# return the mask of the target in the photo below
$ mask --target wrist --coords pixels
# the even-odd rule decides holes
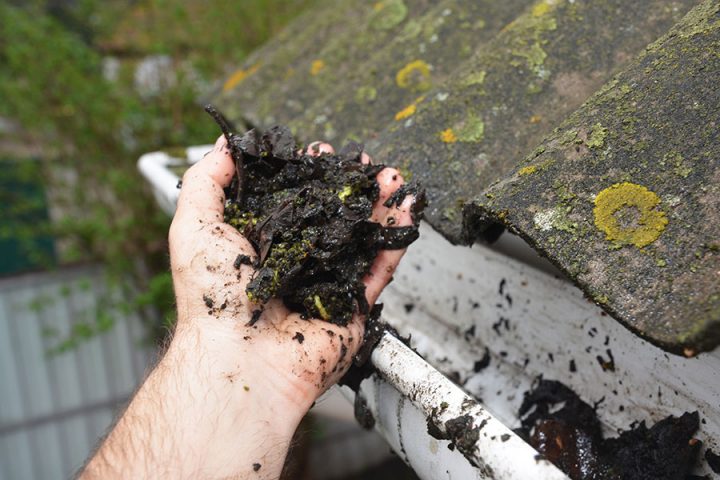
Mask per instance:
[[[209,411],[222,411],[222,417],[227,421],[234,419],[249,421],[278,436],[290,438],[315,399],[315,395],[302,385],[280,376],[286,372],[275,372],[269,360],[257,355],[257,348],[251,348],[250,341],[242,338],[234,323],[228,328],[215,320],[206,325],[203,318],[179,325],[168,350],[161,363],[169,363],[181,371],[188,384],[188,391],[196,391]]]

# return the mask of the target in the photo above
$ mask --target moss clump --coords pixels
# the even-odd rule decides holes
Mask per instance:
[[[660,202],[659,197],[653,192],[643,186],[626,182],[611,185],[602,191],[595,197],[594,218],[595,226],[606,234],[606,239],[621,245],[632,245],[641,248],[653,243],[665,229],[668,222],[665,213],[657,208]]]
[[[600,123],[596,123],[592,128],[590,133],[586,142],[587,147],[595,149],[604,147],[603,146],[606,138],[608,134],[608,129],[603,127]]]
[[[377,96],[377,91],[375,87],[369,86],[361,86],[356,90],[355,97],[356,102],[361,103],[368,102],[372,102],[376,100]]]
[[[226,193],[225,221],[234,226],[250,241],[258,255],[254,263],[255,270],[246,288],[248,299],[260,307],[272,298],[281,298],[286,306],[307,318],[314,317],[342,325],[348,324],[355,312],[367,314],[369,310],[363,281],[379,250],[404,248],[418,237],[417,225],[406,227],[384,227],[369,220],[379,192],[376,175],[385,167],[361,164],[362,145],[350,143],[337,155],[322,154],[316,157],[299,151],[289,130],[284,127],[274,127],[263,134],[253,129],[241,137],[230,132],[229,127],[215,111],[208,110],[214,113],[227,138],[237,173]],[[410,193],[422,198],[416,189],[401,188],[385,206],[397,205]],[[415,204],[416,221],[423,205],[422,201]]]
[[[479,86],[484,84],[487,73],[483,70],[477,72],[473,72],[468,75],[462,80],[461,85],[465,87],[474,86]]]
[[[370,19],[371,26],[376,29],[381,30],[388,30],[398,25],[404,21],[408,13],[408,9],[403,0],[381,0],[373,5],[373,13]]]
[[[543,66],[548,55],[543,46],[548,42],[543,38],[546,33],[557,29],[557,22],[552,14],[558,2],[541,1],[535,5],[530,14],[523,15],[507,26],[505,30],[512,30],[517,33],[512,37],[512,55],[519,58],[511,61],[513,66],[519,66],[523,63],[518,59],[524,59],[527,68],[540,78],[545,78],[547,74]]]
[[[478,142],[483,141],[485,125],[482,119],[478,116],[470,115],[464,121],[461,127],[457,129],[457,139],[464,142]]]

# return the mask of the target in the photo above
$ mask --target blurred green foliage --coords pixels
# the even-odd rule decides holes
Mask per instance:
[[[173,317],[173,292],[168,270],[166,237],[169,220],[157,207],[146,184],[137,171],[135,162],[142,153],[178,146],[212,143],[218,134],[217,128],[198,104],[198,97],[230,68],[239,64],[249,53],[315,0],[258,0],[228,1],[170,0],[122,1],[78,0],[71,2],[37,0],[0,5],[0,116],[20,123],[23,142],[42,146],[39,174],[62,218],[51,225],[37,225],[64,241],[60,262],[102,261],[111,281],[123,291],[123,297],[95,312],[95,320],[80,322],[74,336],[61,342],[60,349],[71,348],[79,341],[111,328],[115,313],[144,313],[152,338],[161,339]],[[174,77],[158,93],[139,93],[135,78],[136,68],[147,56],[163,54],[169,58]],[[112,57],[117,68],[111,79],[103,73],[105,59]]]

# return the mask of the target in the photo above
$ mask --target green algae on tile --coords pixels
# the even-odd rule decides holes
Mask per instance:
[[[486,76],[487,72],[483,70],[479,70],[481,71],[471,73],[464,77],[462,81],[462,86],[467,86],[482,85],[485,81]]]
[[[484,139],[485,124],[482,118],[476,115],[471,114],[455,129],[454,129],[457,139],[462,142],[480,142]]]
[[[532,14],[521,17],[509,25],[508,29],[518,31],[519,35],[513,36],[512,51],[513,56],[524,59],[528,68],[541,78],[548,75],[543,66],[548,55],[544,48],[548,41],[545,37],[545,33],[557,30],[557,21],[551,13],[561,1],[540,0],[532,9]],[[517,66],[521,64],[518,60],[514,60],[510,63]]]
[[[608,134],[608,129],[603,127],[600,123],[596,123],[592,128],[588,137],[587,141],[585,142],[588,148],[592,148],[597,149],[603,147],[605,140]]]
[[[373,102],[377,97],[377,90],[373,86],[365,85],[367,86],[362,86],[357,89],[355,93],[355,98],[356,102],[360,103],[365,102]]]
[[[390,30],[404,21],[408,14],[408,9],[403,0],[382,0],[377,2],[373,6],[373,13],[370,18],[370,24],[372,28],[380,30]]]

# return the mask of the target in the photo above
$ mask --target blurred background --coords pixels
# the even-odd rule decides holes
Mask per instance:
[[[174,319],[172,286],[168,268],[166,237],[170,218],[159,209],[135,165],[142,153],[213,142],[220,132],[201,107],[198,99],[245,57],[316,0],[159,0],[117,1],[79,0],[3,1],[0,10],[0,479],[42,479],[69,478],[76,472],[144,376]],[[352,418],[351,408],[340,399],[323,400],[324,412],[307,418],[293,456],[295,478],[414,478],[376,434],[360,430]]]

